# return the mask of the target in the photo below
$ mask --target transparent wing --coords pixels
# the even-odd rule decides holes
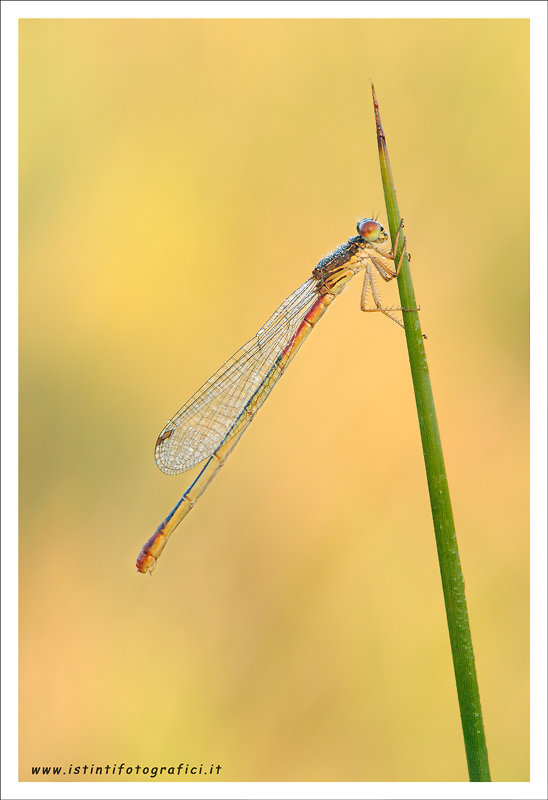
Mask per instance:
[[[158,437],[155,452],[156,462],[162,471],[169,474],[177,474],[185,471],[213,454],[232,427],[246,404],[263,382],[277,358],[283,351],[291,339],[308,309],[317,298],[316,279],[310,278],[284,301],[255,336],[238,351],[216,372],[167,424]]]

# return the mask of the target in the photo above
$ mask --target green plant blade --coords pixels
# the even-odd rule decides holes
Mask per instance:
[[[419,315],[417,310],[403,311],[406,337],[420,429],[446,612],[470,782],[491,781],[478,684],[465,593],[464,581],[460,561],[448,484]],[[372,85],[381,172],[391,238],[394,248],[397,232],[401,223],[390,164],[375,91]],[[398,279],[398,286],[402,308],[409,309],[417,308],[408,259],[401,235],[395,262],[404,254]]]

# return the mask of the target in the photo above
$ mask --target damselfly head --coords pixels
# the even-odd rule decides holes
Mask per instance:
[[[378,240],[384,241],[387,237],[383,227],[378,221],[368,218],[364,218],[357,223],[357,231],[361,238],[368,242],[374,242]]]

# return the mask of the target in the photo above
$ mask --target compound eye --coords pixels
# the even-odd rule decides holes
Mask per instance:
[[[382,226],[375,220],[366,218],[358,221],[357,228],[358,234],[365,240],[372,243],[378,239],[382,232]]]

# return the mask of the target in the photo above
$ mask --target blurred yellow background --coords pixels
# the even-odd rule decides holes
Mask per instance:
[[[459,536],[493,781],[529,780],[528,687],[528,20],[29,20],[20,23],[20,780],[32,781],[31,766],[220,764],[223,781],[467,781],[467,773],[417,421],[403,333],[385,317],[359,312],[360,278],[338,300],[310,338],[217,479],[173,536],[152,577],[135,573],[135,556],[196,474],[166,477],[154,465],[154,441],[167,420],[311,272],[318,260],[355,233],[356,219],[378,213],[386,225],[369,80],[375,82],[408,241]],[[396,286],[381,287],[387,303],[397,305]],[[152,780],[133,773],[115,780]]]

